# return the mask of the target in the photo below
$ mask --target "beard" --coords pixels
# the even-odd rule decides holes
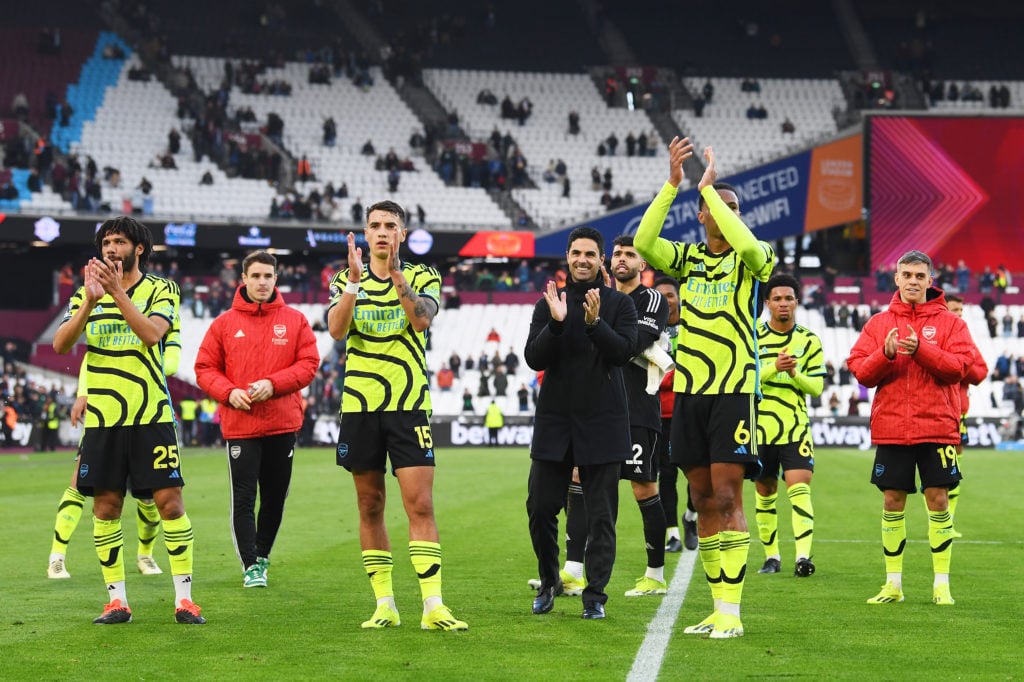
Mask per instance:
[[[130,272],[135,269],[137,262],[137,258],[134,249],[121,260],[122,268],[122,274]]]

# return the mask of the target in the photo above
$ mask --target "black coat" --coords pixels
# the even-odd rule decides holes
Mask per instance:
[[[544,373],[537,402],[531,457],[538,460],[562,461],[569,452],[575,465],[603,464],[628,459],[631,449],[627,401],[622,368],[631,359],[637,338],[637,311],[630,297],[600,283],[569,283],[566,289],[567,316],[563,322],[552,320],[547,302],[542,298],[535,307],[524,355],[528,367]],[[586,290],[599,287],[601,299],[599,324],[589,328],[585,325],[583,305]]]

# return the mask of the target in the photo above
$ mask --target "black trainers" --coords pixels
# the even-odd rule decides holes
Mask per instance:
[[[103,614],[93,620],[93,624],[113,624],[128,623],[132,621],[132,614],[130,608],[119,599],[114,599],[113,601],[105,605]]]
[[[679,538],[671,537],[668,541],[665,547],[665,552],[670,553],[679,553],[683,550],[683,546]]]
[[[768,558],[762,567],[758,572],[760,574],[772,574],[780,572],[781,567],[780,560],[775,558]]]
[[[182,601],[181,607],[177,608],[175,612],[175,619],[178,624],[206,624],[206,619],[200,615],[201,608],[191,601],[186,599]]]
[[[696,550],[698,547],[698,542],[697,525],[696,520],[692,521],[686,521],[684,517],[683,521],[684,535],[684,544],[687,550]]]
[[[796,561],[794,576],[799,577],[808,577],[814,574],[815,570],[815,566],[809,558],[801,558]]]

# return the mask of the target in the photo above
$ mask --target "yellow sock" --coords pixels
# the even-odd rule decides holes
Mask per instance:
[[[955,518],[956,510],[960,493],[963,484],[961,481],[956,487],[949,490],[948,493],[948,509],[950,516],[950,520],[954,522]]]
[[[139,544],[137,552],[138,556],[152,556],[154,542],[159,532],[160,518],[156,504],[151,501],[147,503],[141,500],[137,500],[137,525]]]
[[[165,545],[168,552],[171,571],[173,576],[191,575],[193,571],[193,553],[194,539],[192,526],[188,514],[184,514],[180,517],[172,520],[164,519],[163,524]]]
[[[796,483],[788,488],[788,494],[792,509],[792,523],[796,549],[796,557],[810,557],[812,548],[814,525],[814,518],[809,485],[804,483]]]
[[[420,541],[409,541],[409,548],[410,559],[419,581],[422,597],[425,603],[429,600],[440,604],[442,579],[441,574],[441,549],[439,543]]]
[[[698,539],[698,550],[708,584],[713,598],[717,604],[723,597],[721,566],[720,537],[716,535]]]
[[[891,512],[883,511],[882,526],[882,538],[886,569],[886,573],[902,573],[903,559],[903,553],[905,548],[907,533],[905,519],[905,512]]]
[[[743,531],[722,531],[719,534],[720,544],[722,591],[723,602],[734,604],[741,603],[747,561],[749,552],[750,536],[749,532]]]
[[[58,506],[54,529],[54,536],[51,548],[51,554],[57,554],[66,555],[68,544],[82,516],[85,497],[76,488],[68,487],[64,492]]]
[[[101,566],[104,581],[108,584],[125,581],[125,574],[123,558],[123,549],[124,543],[120,519],[102,520],[94,517],[94,543]]]
[[[393,558],[391,552],[380,550],[363,550],[362,557],[364,568],[370,580],[375,597],[379,601],[386,598],[393,598],[393,585],[392,580]]]
[[[929,543],[931,548],[934,573],[939,574],[948,574],[950,569],[952,544],[953,544],[951,515],[948,511],[929,511]]]
[[[777,493],[769,496],[762,496],[755,492],[755,514],[759,537],[765,551],[766,557],[777,556],[779,553],[777,535],[778,518],[776,505]]]

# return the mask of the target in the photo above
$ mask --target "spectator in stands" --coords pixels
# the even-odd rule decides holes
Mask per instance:
[[[713,100],[714,90],[714,86],[710,79],[708,79],[703,86],[702,90],[703,98],[707,103],[711,103]]]
[[[848,412],[847,416],[859,416],[859,402],[860,402],[858,394],[854,393],[851,393],[849,398],[848,405]]]
[[[562,184],[563,182],[562,197],[565,198],[569,198],[571,190],[571,185],[569,177],[567,175],[563,177]]]
[[[839,385],[848,385],[851,383],[852,375],[845,359],[843,360],[838,371],[839,381]]]
[[[833,390],[829,398],[829,406],[830,414],[835,417],[839,415],[839,410],[841,402],[837,392]]]
[[[787,116],[781,125],[781,132],[784,134],[795,134],[795,126],[793,122]]]
[[[511,119],[516,118],[516,108],[509,95],[506,93],[501,102],[500,109],[500,115],[502,119]]]
[[[529,118],[532,113],[532,102],[528,97],[524,96],[519,102],[516,109],[516,117],[518,120],[520,126],[524,125],[526,120]]]
[[[580,117],[578,112],[574,110],[570,112],[568,116],[569,130],[569,134],[574,135],[578,135],[580,132]]]
[[[68,127],[70,124],[70,120],[75,111],[66,100],[60,105],[59,122],[59,127]]]
[[[462,412],[465,413],[465,412],[474,413],[475,411],[473,403],[473,395],[468,387],[464,389],[462,397]]]
[[[1011,375],[1005,378],[1002,394],[1002,400],[1013,402],[1013,409],[1016,414],[1020,414],[1024,408],[1024,393],[1021,388],[1017,375]]]
[[[1011,315],[1007,312],[1002,319],[1002,336],[1005,338],[1012,338],[1014,331],[1014,321]]]
[[[393,193],[397,192],[401,177],[400,171],[396,168],[392,168],[388,173],[387,178],[388,190]]]
[[[365,156],[375,156],[376,154],[374,146],[371,140],[368,139],[364,144],[361,149],[361,154]]]
[[[11,111],[15,118],[22,121],[27,121],[30,112],[28,100],[26,94],[23,92],[18,92],[14,97],[11,104]]]
[[[33,193],[37,193],[42,191],[42,181],[40,177],[38,168],[33,166],[30,170],[30,173],[27,182],[29,191]]]
[[[553,183],[556,181],[555,166],[555,159],[550,159],[548,164],[542,174],[542,179],[547,183]]]
[[[203,174],[199,183],[201,185],[212,186],[214,183],[214,179],[210,171],[206,170]]]
[[[1024,315],[1022,315],[1020,319],[1017,323],[1017,338],[1024,338]]]
[[[647,156],[648,152],[648,146],[649,142],[647,134],[645,132],[641,132],[637,139],[637,152],[638,156]]]
[[[335,146],[337,135],[337,125],[333,117],[328,117],[324,122],[322,127],[323,137],[323,142],[324,146],[331,147]]]
[[[426,222],[426,212],[423,206],[419,204],[416,205],[417,219],[420,226],[424,226]]]
[[[449,392],[453,386],[454,380],[454,372],[448,367],[447,363],[443,363],[436,375],[436,382],[439,389],[443,392]]]
[[[1008,352],[1005,352],[997,358],[995,362],[992,378],[995,381],[1005,380],[1011,373],[1011,357]]]
[[[693,104],[694,116],[698,118],[703,117],[703,112],[707,103],[705,98],[701,95],[697,95],[693,100]]]
[[[619,141],[617,137],[613,131],[605,141],[607,148],[609,156],[615,156],[617,147]]]
[[[449,359],[447,364],[452,372],[454,378],[457,379],[460,377],[461,359],[457,352],[453,351]]]
[[[636,149],[637,139],[631,131],[625,139],[626,149],[626,153],[627,157],[632,157],[636,154]]]
[[[958,263],[955,273],[956,284],[957,290],[960,294],[964,294],[968,292],[971,272],[962,258]]]
[[[497,104],[498,100],[495,94],[490,89],[484,88],[479,91],[475,103],[492,106]]]
[[[522,383],[520,388],[517,392],[518,403],[520,412],[527,412],[529,409],[529,400],[530,392],[525,383]]]
[[[181,135],[177,128],[172,128],[168,134],[168,152],[171,154],[178,154],[181,149]]]
[[[353,224],[360,224],[364,221],[363,210],[363,206],[360,198],[357,198],[355,202],[351,205],[350,212]]]
[[[596,165],[591,168],[591,187],[593,191],[597,191],[601,189],[602,185],[602,179],[601,174],[599,169]]]

